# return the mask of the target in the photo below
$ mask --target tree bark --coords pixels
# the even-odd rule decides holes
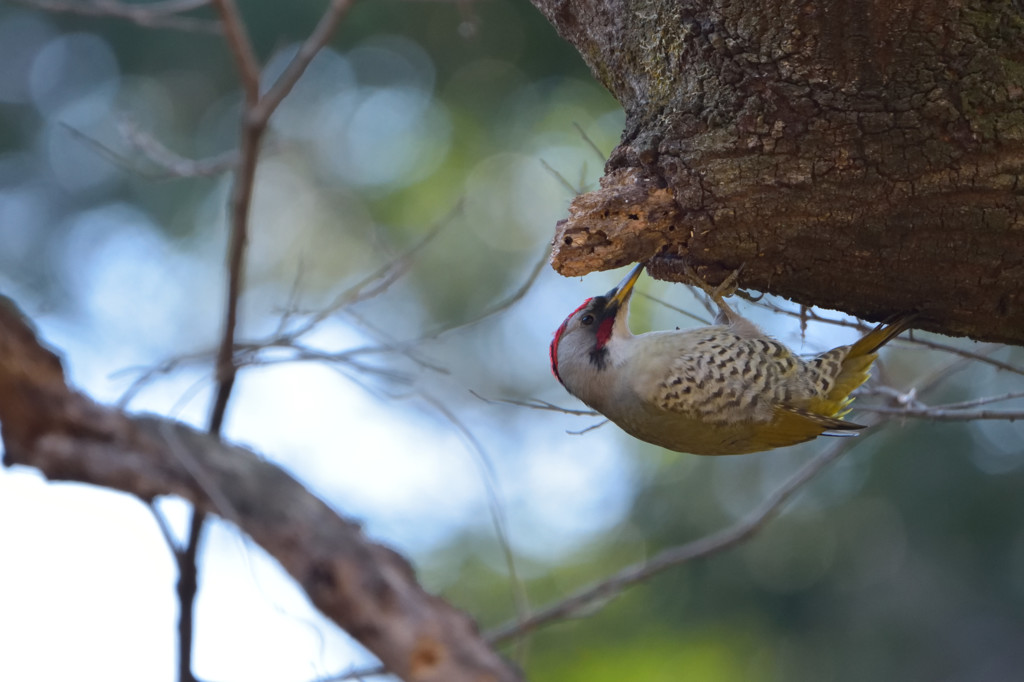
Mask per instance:
[[[357,524],[341,517],[282,470],[248,449],[232,446],[178,422],[153,416],[133,416],[100,405],[67,387],[59,358],[39,343],[32,328],[12,303],[0,296],[0,411],[5,465],[23,464],[39,468],[49,479],[79,481],[128,492],[147,502],[161,495],[177,495],[191,502],[200,512],[217,514],[234,524],[279,561],[319,609],[378,657],[387,670],[409,682],[518,682],[522,675],[488,646],[470,617],[421,589],[409,563],[396,552],[367,540]]]
[[[579,50],[595,75],[622,104],[628,117],[622,139],[607,163],[600,189],[578,197],[556,230],[552,266],[568,277],[645,260],[655,278],[684,281],[680,262],[687,262],[713,283],[742,265],[740,285],[872,319],[918,310],[917,327],[990,341],[1024,344],[1024,21],[1020,1],[943,2],[932,0],[766,0],[533,0],[562,36]]]

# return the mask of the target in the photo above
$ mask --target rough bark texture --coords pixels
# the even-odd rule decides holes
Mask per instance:
[[[683,281],[679,261],[685,258],[713,283],[742,265],[741,285],[874,320],[914,309],[921,314],[914,326],[984,340],[1024,343],[1024,25],[1020,1],[965,2],[926,0],[532,0],[565,39],[577,47],[597,77],[623,105],[628,117],[621,143],[610,156],[600,190],[578,197],[556,233],[552,266],[569,277],[646,260],[654,277]]]
[[[6,465],[23,464],[36,467],[50,479],[79,481],[125,491],[147,501],[162,495],[179,495],[201,510],[230,520],[278,560],[298,582],[318,608],[381,659],[387,669],[407,681],[440,682],[515,682],[522,677],[490,648],[469,617],[419,587],[409,563],[394,551],[368,541],[355,523],[342,518],[283,471],[247,449],[231,446],[178,422],[160,418],[133,416],[102,406],[67,387],[59,358],[39,344],[32,329],[13,305],[0,296],[0,411]]]

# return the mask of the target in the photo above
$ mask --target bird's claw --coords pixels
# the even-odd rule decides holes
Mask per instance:
[[[713,300],[717,303],[725,297],[737,294],[738,290],[738,277],[744,266],[742,265],[730,273],[710,294]]]
[[[718,285],[714,287],[710,286],[704,279],[699,276],[694,268],[688,264],[683,264],[683,274],[690,280],[692,284],[700,288],[718,307],[719,311],[716,317],[716,324],[731,324],[741,317],[724,301],[725,297],[735,295],[738,290],[738,277],[743,268],[742,265],[731,273]]]
[[[736,294],[738,289],[738,277],[744,266],[742,265],[738,268],[730,273],[720,284],[714,287],[710,286],[696,271],[690,264],[683,264],[683,275],[689,279],[691,284],[698,287],[713,300],[718,303],[726,297],[731,296]]]

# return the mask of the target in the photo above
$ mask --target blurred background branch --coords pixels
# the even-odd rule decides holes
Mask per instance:
[[[218,22],[181,15],[213,4],[213,0],[167,0],[145,3],[118,2],[114,0],[81,0],[77,1],[45,0],[11,0],[14,3],[49,12],[74,14],[92,17],[106,17],[123,19],[145,28],[171,29],[192,32],[218,34],[221,29]]]

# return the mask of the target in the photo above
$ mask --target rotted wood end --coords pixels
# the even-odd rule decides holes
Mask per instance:
[[[612,269],[633,263],[646,261],[672,243],[673,233],[680,229],[680,212],[671,190],[656,178],[646,176],[638,168],[621,168],[602,177],[600,189],[579,196],[571,203],[568,219],[558,222],[550,265],[563,276],[581,276],[596,271]]]

